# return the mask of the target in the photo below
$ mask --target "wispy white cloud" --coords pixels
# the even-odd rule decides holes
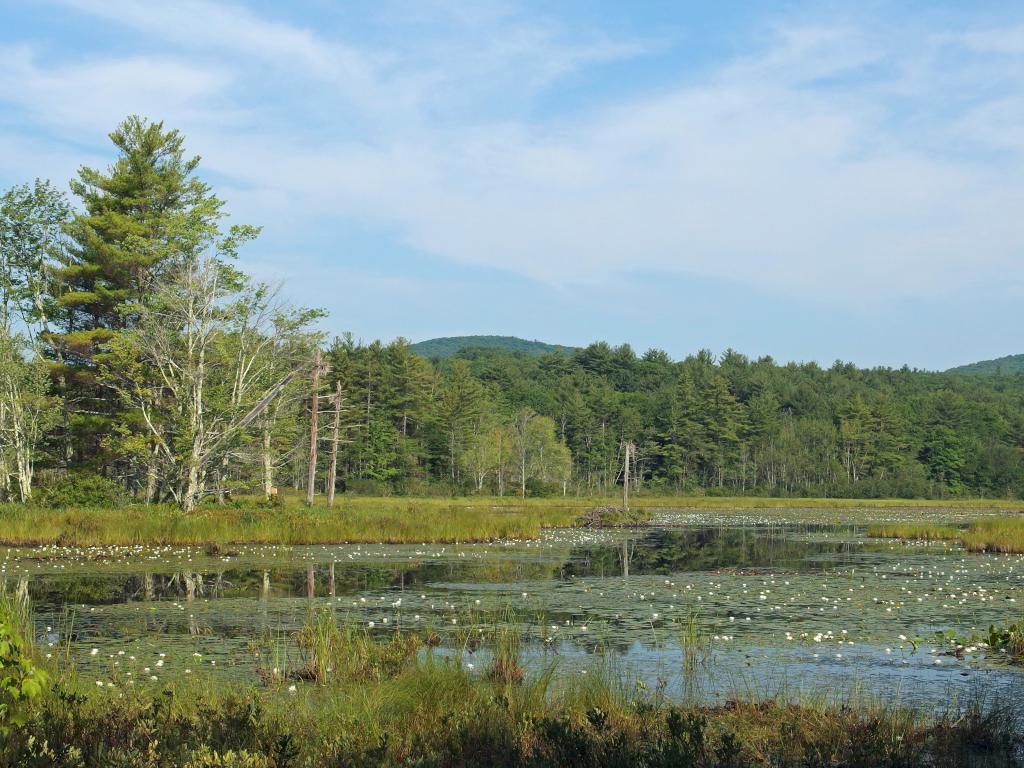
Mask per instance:
[[[4,62],[4,72],[0,82],[0,101],[25,110],[32,119],[51,126],[60,126],[81,136],[86,131],[102,137],[129,112],[154,115],[166,115],[169,120],[188,122],[210,119],[222,124],[237,117],[242,108],[221,100],[233,79],[227,70],[194,65],[178,57],[142,55],[119,58],[88,57],[70,64],[47,66],[26,46],[0,47],[0,57]]]
[[[1011,290],[1024,282],[1024,144],[1020,130],[1022,110],[1012,70],[1024,62],[1014,31],[956,32],[957,40],[982,60],[961,71],[944,51],[943,33],[895,46],[854,25],[773,25],[758,49],[695,73],[681,71],[673,84],[539,118],[533,102],[556,92],[560,79],[602,63],[648,54],[659,46],[595,33],[572,34],[549,20],[522,17],[508,2],[455,20],[459,36],[436,35],[397,50],[359,42],[356,32],[315,30],[259,16],[243,6],[194,1],[164,4],[64,0],[75,9],[139,31],[158,43],[159,53],[126,57],[88,53],[78,62],[48,68],[26,49],[8,51],[11,75],[0,82],[0,99],[27,111],[42,124],[106,131],[124,113],[143,112],[183,126],[207,167],[224,179],[234,210],[279,232],[329,227],[336,215],[387,229],[410,246],[459,263],[500,268],[556,286],[611,279],[622,271],[658,271],[729,279],[784,295],[817,297],[855,307],[865,301],[941,295],[978,282]],[[946,88],[954,74],[962,95],[947,100]],[[260,87],[269,77],[283,93]]]

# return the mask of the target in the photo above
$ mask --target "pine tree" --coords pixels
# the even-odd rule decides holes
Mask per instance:
[[[216,234],[222,203],[195,174],[199,157],[186,158],[181,133],[133,115],[109,135],[120,154],[106,171],[83,167],[70,187],[84,208],[67,227],[72,242],[53,274],[57,310],[54,325],[59,329],[45,336],[73,415],[71,426],[80,459],[100,454],[102,436],[111,430],[118,404],[96,382],[96,369],[116,334],[137,324],[140,309],[155,284],[174,265],[196,257]],[[131,432],[139,425],[123,424]]]

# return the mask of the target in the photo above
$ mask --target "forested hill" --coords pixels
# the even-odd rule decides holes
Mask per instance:
[[[950,369],[947,373],[973,375],[1011,375],[1024,373],[1024,354],[1006,356],[992,360],[981,361],[971,364],[960,366]]]
[[[528,492],[563,491],[593,494],[613,492],[620,476],[623,443],[635,443],[636,477],[644,488],[661,492],[872,497],[936,497],[962,495],[1024,496],[1024,378],[968,376],[890,368],[864,369],[840,362],[826,369],[814,363],[778,364],[770,358],[752,359],[731,350],[717,356],[705,351],[677,362],[658,349],[638,355],[629,347],[598,343],[566,353],[528,356],[503,350],[472,348],[433,364],[416,355],[404,343],[357,345],[341,339],[329,353],[330,366],[353,401],[370,405],[352,419],[345,451],[346,477],[381,480],[409,493],[424,483],[453,485],[463,492],[499,491],[523,482],[520,448],[530,444],[526,483]]]
[[[533,355],[537,355],[569,351],[573,348],[550,344],[534,340],[528,340],[510,336],[482,335],[472,335],[470,336],[444,337],[422,341],[412,345],[412,350],[417,354],[428,359],[449,358],[469,348],[496,349]]]

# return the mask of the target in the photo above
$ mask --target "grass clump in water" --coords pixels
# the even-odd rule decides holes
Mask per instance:
[[[1024,553],[1024,515],[985,518],[974,521],[965,529],[934,523],[906,523],[878,524],[869,526],[867,532],[869,536],[881,538],[895,538],[909,540],[939,540],[958,541],[969,551],[980,552]]]
[[[1004,516],[974,521],[963,536],[964,546],[970,551],[1000,552],[1007,553],[1024,553],[1024,516]]]
[[[870,525],[867,530],[868,536],[879,538],[890,538],[910,540],[933,541],[960,541],[963,535],[963,530],[953,526],[935,523],[919,522],[912,522],[908,523],[898,523],[876,524]]]

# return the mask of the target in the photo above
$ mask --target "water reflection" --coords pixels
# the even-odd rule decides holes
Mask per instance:
[[[520,625],[525,656],[543,664],[554,655],[572,670],[614,656],[650,680],[682,667],[683,628],[688,616],[699,615],[700,632],[711,646],[718,693],[729,679],[746,676],[758,684],[783,674],[832,685],[839,676],[866,679],[872,691],[883,692],[906,682],[908,698],[933,696],[939,685],[993,673],[1003,684],[1020,686],[1021,678],[1014,670],[991,670],[984,660],[944,660],[899,649],[899,638],[953,627],[963,632],[1003,621],[1018,598],[1024,604],[1024,569],[1020,557],[968,555],[944,546],[912,549],[890,542],[869,542],[855,528],[806,525],[750,527],[700,526],[629,531],[551,531],[542,542],[452,547],[342,547],[244,548],[228,557],[191,551],[114,553],[102,559],[75,559],[25,551],[7,553],[8,588],[29,594],[48,642],[71,642],[73,658],[84,669],[109,665],[119,652],[138,657],[166,652],[168,675],[196,654],[217,664],[217,672],[254,678],[249,645],[268,634],[288,640],[312,607],[328,605],[339,615],[381,635],[400,629],[432,627],[454,648],[464,627],[495,624],[511,613]]]
[[[787,529],[707,528],[688,530],[656,529],[638,533],[615,534],[600,542],[554,549],[536,562],[525,562],[520,558],[503,558],[499,551],[484,558],[357,563],[326,559],[264,567],[258,563],[225,568],[219,562],[215,569],[99,573],[84,562],[61,573],[43,573],[22,584],[37,606],[59,606],[66,604],[94,606],[138,601],[215,599],[250,597],[267,600],[273,597],[333,597],[383,589],[402,591],[437,584],[466,583],[506,584],[543,579],[563,580],[592,577],[659,575],[696,572],[751,573],[770,568],[806,572],[822,571],[848,563],[867,547],[862,540],[824,541],[806,537],[822,527],[791,528]]]

